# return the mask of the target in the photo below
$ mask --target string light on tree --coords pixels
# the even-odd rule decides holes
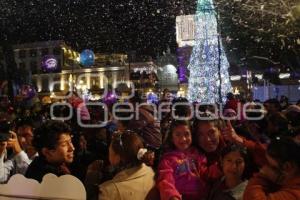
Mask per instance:
[[[190,72],[188,91],[188,98],[191,102],[208,103],[225,102],[226,98],[226,94],[232,90],[228,72],[229,64],[227,59],[220,39],[219,39],[216,15],[212,0],[198,0],[197,5],[197,9],[195,17],[196,34],[195,35],[195,47],[194,45],[188,68]]]

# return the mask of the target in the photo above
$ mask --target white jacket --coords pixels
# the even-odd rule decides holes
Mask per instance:
[[[0,184],[6,183],[12,175],[19,173],[24,175],[28,167],[31,162],[27,155],[24,151],[22,151],[16,155],[11,159],[5,160],[6,154],[6,150],[0,157]]]

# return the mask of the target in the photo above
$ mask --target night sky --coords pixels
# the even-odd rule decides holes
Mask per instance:
[[[55,40],[59,39],[64,40],[74,48],[80,51],[85,48],[90,48],[98,52],[127,52],[135,49],[139,54],[146,54],[155,55],[167,49],[167,45],[174,49],[176,45],[175,32],[175,21],[176,13],[191,12],[195,9],[195,2],[190,3],[186,0],[184,6],[178,5],[177,2],[167,2],[163,0],[129,0],[125,1],[109,0],[31,0],[16,0],[1,0],[1,14],[0,19],[2,23],[1,30],[1,39],[12,41],[15,43],[50,40]]]
[[[170,47],[173,53],[176,49],[175,21],[176,15],[187,14],[194,14],[196,9],[196,0],[82,0],[0,0],[0,41],[12,44],[37,41],[56,40],[62,40],[78,51],[88,48],[101,53],[121,52],[125,53],[134,50],[141,55],[150,55],[154,57]],[[219,19],[223,43],[231,64],[235,66],[268,66],[273,62],[292,67],[300,67],[299,49],[300,41],[300,6],[298,0],[286,0],[282,1],[274,0],[263,1],[259,0],[215,0],[216,8],[220,14]],[[261,56],[265,59],[255,59]]]

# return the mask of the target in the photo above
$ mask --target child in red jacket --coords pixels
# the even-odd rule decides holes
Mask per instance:
[[[157,186],[160,192],[160,196],[162,200],[176,200],[187,199],[192,200],[194,199],[201,200],[207,192],[207,187],[205,182],[203,178],[206,171],[206,167],[207,161],[205,156],[197,151],[197,149],[191,146],[192,142],[191,130],[188,121],[173,121],[171,125],[170,132],[167,139],[169,150],[163,155],[158,168],[158,175]]]

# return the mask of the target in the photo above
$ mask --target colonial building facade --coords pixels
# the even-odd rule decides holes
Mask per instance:
[[[95,53],[95,60],[94,65],[88,67],[80,64],[80,53],[74,50],[63,41],[49,41],[45,42],[39,42],[17,45],[13,46],[16,63],[18,68],[24,69],[29,84],[33,84],[36,88],[40,95],[47,95],[55,93],[66,93],[72,89],[80,93],[84,93],[85,91],[96,92],[100,92],[106,89],[116,88],[121,83],[126,83],[129,88],[133,83],[136,89],[139,89],[143,91],[154,87],[156,82],[156,77],[157,67],[152,61],[144,62],[134,62],[128,63],[128,56],[125,54],[105,54]],[[59,71],[53,72],[46,72],[42,70],[42,63],[45,56],[53,56],[56,60]]]

